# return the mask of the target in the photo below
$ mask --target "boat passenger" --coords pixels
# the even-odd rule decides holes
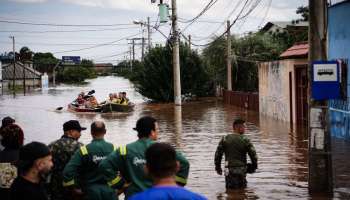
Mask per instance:
[[[124,105],[128,105],[128,99],[126,97],[126,93],[125,92],[121,92],[120,100],[121,98],[120,104]]]
[[[119,104],[120,103],[120,99],[117,93],[114,93],[114,98],[112,102],[113,103]]]
[[[78,96],[78,99],[77,97],[76,101],[79,105],[83,105],[85,102],[84,96],[80,93]]]

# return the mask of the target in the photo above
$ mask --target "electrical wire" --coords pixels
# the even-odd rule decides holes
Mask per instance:
[[[61,30],[43,31],[32,31],[14,30],[6,31],[0,30],[0,32],[5,33],[54,33],[71,32],[91,32],[108,31],[123,30],[138,29],[139,27],[132,27],[128,28],[123,28],[105,29],[96,29],[78,30]]]
[[[241,1],[239,0],[236,5],[235,5],[233,10],[230,11],[230,12],[224,20],[218,27],[217,29],[207,36],[200,39],[192,40],[195,41],[200,41],[210,39],[215,36],[215,35],[225,24],[228,19],[231,18],[231,17],[240,6],[243,1]]]
[[[103,46],[107,46],[115,43],[125,39],[139,35],[140,35],[140,31],[139,33],[132,35],[127,36],[117,40],[111,42],[99,44],[89,47],[77,49],[71,50],[62,51],[54,52],[52,53],[55,54],[63,53],[72,52],[81,51],[95,48]]]
[[[216,3],[217,3],[218,0],[211,0],[202,12],[197,15],[196,17],[191,20],[188,21],[189,24],[182,30],[183,32],[189,28],[195,21],[207,11]],[[183,22],[186,23],[188,22]]]
[[[200,17],[214,5],[218,0],[210,0],[210,1],[202,10],[198,15],[191,19],[186,21],[182,21],[182,23],[192,23]]]
[[[240,16],[243,12],[245,8],[249,1],[250,0],[246,0],[244,5],[238,14],[235,19],[230,25],[227,29],[227,30],[223,32],[220,36],[219,35],[216,39],[220,38],[225,35],[230,28],[235,24],[240,17]],[[213,42],[207,42],[209,43],[199,45],[197,44],[191,43],[191,45],[200,47],[204,47],[209,45]],[[181,35],[188,41],[188,39],[181,31]]]
[[[16,42],[16,44],[23,45],[37,45],[54,46],[89,46],[96,45],[98,44],[86,43],[30,43]],[[129,45],[126,43],[123,43],[119,44],[110,44],[113,45],[118,46]],[[7,44],[12,44],[12,42],[2,41],[0,41],[0,43]]]
[[[113,26],[128,26],[133,25],[134,27],[134,24],[65,24],[47,23],[34,23],[28,22],[14,21],[4,20],[0,20],[0,23],[18,24],[26,25],[43,26],[57,26],[62,27],[60,26],[73,27],[96,27]]]

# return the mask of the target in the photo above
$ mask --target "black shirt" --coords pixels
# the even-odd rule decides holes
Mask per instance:
[[[12,185],[11,186],[11,200],[22,200],[26,199],[41,200],[48,200],[47,193],[46,193],[44,185],[42,184],[33,183],[27,180],[20,176],[18,176],[14,181]]]

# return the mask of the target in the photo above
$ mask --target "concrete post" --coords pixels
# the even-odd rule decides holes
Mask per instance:
[[[327,61],[326,44],[326,25],[327,21],[326,12],[327,0],[309,0],[309,70],[309,93],[308,97],[309,101],[309,122],[308,126],[309,140],[309,193],[327,192],[331,193],[333,190],[332,165],[331,152],[331,142],[329,122],[328,109],[327,101],[318,101],[311,99],[311,93],[312,61]]]

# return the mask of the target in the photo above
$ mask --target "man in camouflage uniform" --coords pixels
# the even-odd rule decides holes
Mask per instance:
[[[220,142],[217,148],[215,155],[215,169],[218,174],[222,175],[221,161],[224,153],[225,155],[225,176],[226,188],[229,189],[242,188],[246,187],[247,181],[246,182],[247,164],[247,153],[250,158],[252,163],[248,170],[251,174],[253,172],[257,169],[257,155],[255,149],[253,145],[248,138],[244,135],[245,129],[245,121],[241,119],[236,119],[233,124],[234,134],[229,134],[223,137]]]
[[[63,180],[62,173],[66,165],[69,161],[76,150],[80,148],[83,144],[77,141],[81,135],[81,131],[87,129],[80,126],[80,123],[76,120],[71,120],[64,123],[63,126],[64,135],[59,139],[51,143],[49,146],[53,159],[54,167],[53,167],[48,186],[48,190],[51,200],[60,200],[69,199],[71,198],[65,195],[65,191],[62,184]]]
[[[115,190],[108,186],[102,175],[98,170],[98,166],[100,162],[106,158],[111,152],[115,150],[114,145],[110,143],[105,141],[104,138],[106,131],[104,123],[100,121],[96,121],[91,124],[91,134],[93,139],[92,142],[85,146],[80,147],[80,149],[74,153],[71,159],[65,167],[63,173],[63,186],[70,189],[73,189],[77,187],[81,189],[86,200],[116,200],[117,196]],[[78,181],[79,185],[76,185]]]

